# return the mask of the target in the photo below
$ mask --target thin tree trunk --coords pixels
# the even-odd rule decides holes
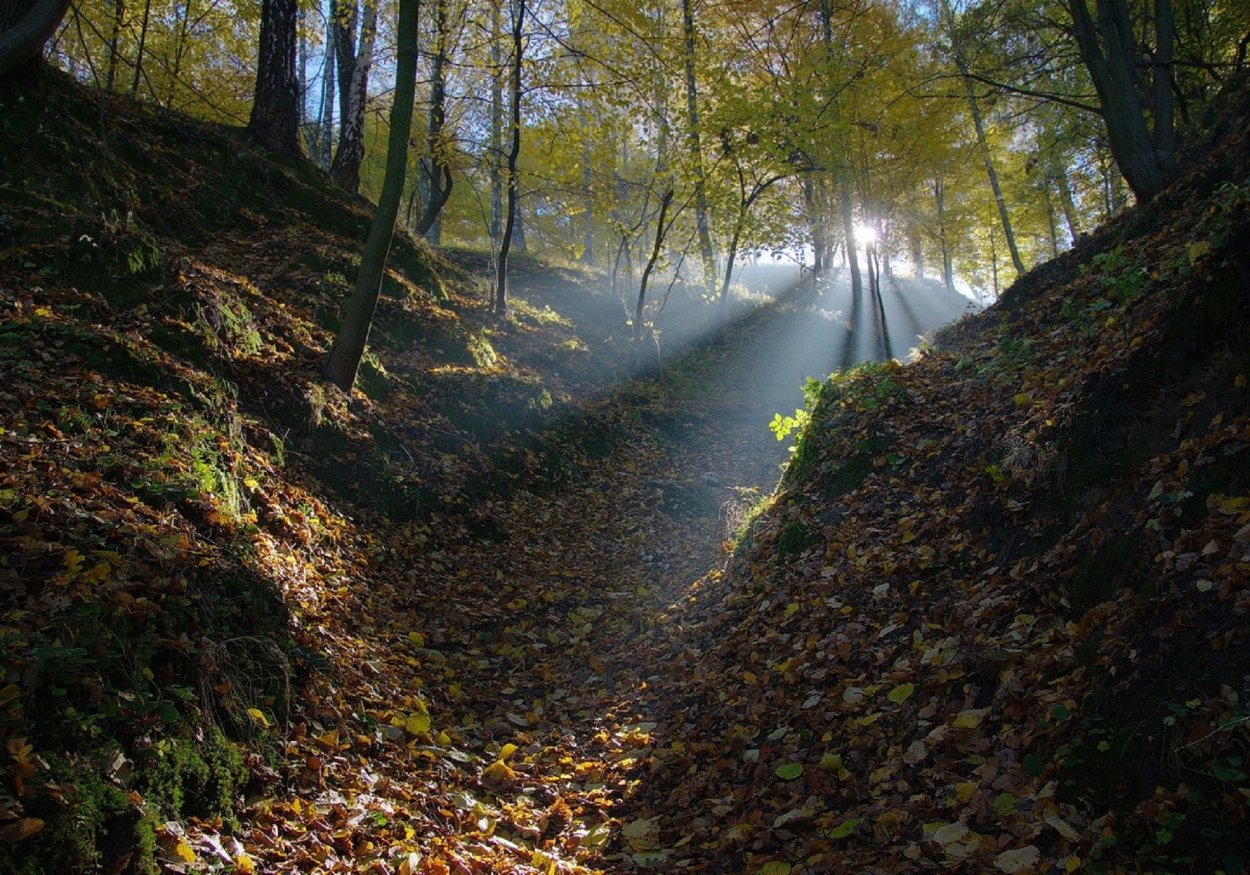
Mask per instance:
[[[288,155],[298,155],[298,86],[295,69],[296,51],[296,0],[263,0],[255,96],[248,126],[249,135],[265,148]]]
[[[667,229],[666,222],[667,214],[675,192],[671,188],[666,191],[661,200],[658,216],[653,248],[642,275],[639,292],[636,304],[634,320],[634,342],[641,342],[643,338],[643,319],[647,290],[649,279],[662,250],[663,243]]]
[[[418,0],[399,0],[395,94],[391,112],[386,165],[382,189],[363,253],[352,296],[347,306],[342,324],[323,367],[323,378],[347,392],[351,391],[364,352],[381,288],[381,282],[403,190],[407,163],[407,154],[415,94]]]
[[[447,0],[436,0],[435,25],[435,48],[432,61],[431,94],[427,134],[427,155],[422,159],[423,188],[427,195],[422,213],[415,230],[434,245],[438,245],[442,233],[438,221],[441,211],[451,195],[453,180],[450,167],[446,160],[443,133],[446,116],[446,78],[448,26]]]
[[[323,62],[323,87],[321,103],[321,113],[318,160],[322,168],[328,172],[331,165],[334,136],[334,108],[336,101],[337,42],[336,29],[332,17],[327,21],[326,36],[326,47]]]
[[[995,201],[1013,265],[1018,275],[1022,275],[1026,270],[1019,253],[1008,211],[987,139],[983,120],[976,97],[974,87],[966,66],[961,59],[957,59],[957,64],[964,81],[968,103],[973,120],[978,146],[981,151],[987,175]]]
[[[490,236],[493,248],[497,247],[501,240],[503,219],[503,84],[503,64],[501,7],[503,0],[491,0],[491,68],[490,141],[490,197],[491,205]]]
[[[119,60],[118,56],[120,35],[124,22],[125,8],[124,0],[113,0],[113,17],[108,46],[108,58],[106,72],[105,90],[110,92],[114,90],[117,68]]]
[[[950,244],[945,212],[945,197],[944,182],[940,179],[934,179],[933,188],[938,224],[938,238],[940,251],[942,259],[943,281],[946,289],[951,292],[955,291],[953,279],[953,264],[950,249]]]
[[[697,81],[695,63],[696,33],[693,11],[693,0],[682,0],[684,73],[688,124],[689,128],[687,141],[692,165],[696,226],[704,272],[705,286],[709,291],[717,275],[716,256],[711,238],[707,204],[705,172],[703,168]]]
[[[1080,234],[1072,191],[1065,168],[1059,167],[1055,175],[1060,201],[1060,206],[1074,246]]]
[[[1175,32],[1172,0],[1154,0],[1156,44],[1156,54],[1152,70],[1154,109],[1153,129],[1155,156],[1161,171],[1169,177],[1175,174],[1177,164],[1174,114],[1173,71]]]
[[[505,316],[508,312],[507,281],[507,259],[517,219],[518,199],[517,161],[521,144],[521,81],[523,54],[523,30],[526,7],[526,0],[513,0],[513,17],[511,37],[513,55],[511,69],[511,143],[507,157],[507,207],[504,227],[502,233],[496,267],[496,283],[493,309],[497,316]]]
[[[589,123],[584,101],[579,94],[578,103],[578,110],[582,131],[582,196],[585,206],[585,214],[583,228],[583,245],[580,261],[587,266],[594,263],[594,215],[593,174],[591,165],[592,155],[589,133]]]
[[[151,0],[144,0],[144,7],[137,47],[130,90],[131,97],[137,95],[138,88],[142,73],[142,69],[151,14]]]

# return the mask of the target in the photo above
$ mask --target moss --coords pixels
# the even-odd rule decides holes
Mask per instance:
[[[211,726],[201,732],[203,740],[194,740],[184,737],[163,740],[154,745],[137,764],[140,790],[147,801],[167,817],[191,816],[203,818],[221,817],[227,824],[236,825],[234,807],[250,775],[239,752],[216,726]]]
[[[790,521],[783,529],[777,541],[777,556],[783,560],[799,555],[809,548],[819,543],[821,539],[819,534],[803,523],[798,521]]]

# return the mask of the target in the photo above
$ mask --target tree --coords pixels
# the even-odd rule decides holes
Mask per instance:
[[[43,48],[61,22],[70,6],[69,0],[0,0],[0,79],[15,75],[26,77],[33,75],[41,62]]]
[[[1126,182],[1140,201],[1147,201],[1163,189],[1175,173],[1176,165],[1172,86],[1173,18],[1171,0],[1155,0],[1154,22],[1156,35],[1157,56],[1152,68],[1154,107],[1154,131],[1150,130],[1144,103],[1138,88],[1139,81],[1137,63],[1142,53],[1136,39],[1126,0],[1096,0],[1097,22],[1091,17],[1086,0],[1066,0],[1072,18],[1074,38],[1099,98],[1111,152]]]
[[[259,51],[254,99],[247,131],[259,144],[270,150],[289,155],[299,155],[298,129],[299,125],[299,88],[296,73],[297,0],[263,0]]]
[[[437,245],[439,237],[438,217],[452,194],[453,179],[444,141],[444,129],[447,113],[446,100],[450,34],[449,29],[448,0],[435,0],[435,26],[432,58],[430,106],[427,129],[427,155],[423,157],[420,166],[420,189],[424,193],[422,214],[416,224],[416,231]]]
[[[526,11],[526,0],[513,0],[511,42],[512,46],[510,144],[506,159],[507,193],[507,204],[500,244],[496,262],[496,278],[493,308],[496,315],[503,316],[508,313],[507,282],[507,259],[517,220],[519,190],[518,185],[517,162],[521,146],[522,71],[524,40],[524,22]]]
[[[339,0],[331,0],[331,15],[334,33],[334,42],[340,85],[340,136],[330,170],[332,178],[345,191],[356,195],[360,184],[360,170],[364,155],[364,127],[369,73],[372,66],[377,27],[377,0],[364,0],[362,13],[358,16],[355,0],[346,0],[346,6]],[[359,47],[356,40],[356,21],[360,18]]]
[[[418,0],[400,0],[396,33],[397,51],[395,90],[391,112],[385,173],[382,189],[363,252],[353,291],[340,327],[323,368],[323,375],[327,381],[350,393],[365,349],[381,287],[381,282],[403,191],[406,171],[408,146],[416,88]]]

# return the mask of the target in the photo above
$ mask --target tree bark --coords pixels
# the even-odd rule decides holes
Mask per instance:
[[[512,50],[511,79],[511,143],[506,161],[507,184],[507,208],[496,265],[496,281],[493,310],[497,316],[506,316],[508,312],[507,281],[507,258],[517,220],[519,190],[518,189],[517,166],[521,143],[521,84],[523,53],[523,30],[526,7],[526,0],[514,0],[511,36]]]
[[[394,101],[391,109],[387,156],[382,189],[364,249],[352,296],[347,306],[341,326],[323,367],[324,379],[346,392],[351,391],[364,352],[381,288],[381,282],[403,191],[407,164],[407,154],[415,94],[418,0],[399,0],[397,31],[397,57]]]
[[[151,14],[151,0],[144,0],[144,8],[136,52],[130,91],[131,97],[136,96],[142,74],[142,69]]]
[[[1139,201],[1146,202],[1166,186],[1167,177],[1156,158],[1154,142],[1147,126],[1143,105],[1137,90],[1136,46],[1125,0],[1097,0],[1098,24],[1094,23],[1085,0],[1066,0],[1073,22],[1073,32],[1081,58],[1088,70],[1099,99],[1112,155],[1120,171]]]
[[[12,76],[26,78],[34,75],[41,63],[43,48],[56,30],[69,8],[69,0],[0,0],[0,79]]]
[[[705,286],[710,293],[717,274],[716,255],[711,239],[706,192],[706,178],[703,164],[698,99],[698,91],[695,62],[696,33],[693,10],[693,0],[682,0],[683,32],[683,56],[688,128],[687,142],[694,180],[694,201],[697,232],[705,280]]]
[[[639,292],[636,304],[634,322],[634,342],[640,342],[643,338],[643,318],[649,278],[660,255],[667,229],[666,218],[675,192],[671,188],[666,191],[661,200],[657,222],[653,248],[642,275]]]
[[[985,132],[984,123],[976,97],[972,79],[968,75],[967,67],[961,59],[957,59],[957,64],[964,80],[968,104],[973,120],[978,146],[982,154],[985,168],[1009,250],[1013,265],[1018,275],[1023,275],[1026,269],[1020,256],[1006,203]]]
[[[503,0],[491,0],[491,62],[492,68],[490,110],[490,191],[491,213],[489,233],[493,247],[497,247],[501,240],[503,219],[503,88],[503,66],[501,6]]]
[[[448,27],[447,0],[436,0],[435,45],[432,61],[431,96],[428,125],[427,154],[421,164],[426,198],[421,216],[415,230],[431,243],[438,246],[440,235],[438,219],[452,192],[453,180],[450,166],[446,159],[443,131],[446,118],[446,78]]]
[[[248,129],[253,139],[265,148],[287,155],[298,155],[298,84],[296,76],[296,0],[263,0],[256,88]]]
[[[345,28],[345,22],[335,22],[341,27],[335,39],[339,49],[341,98],[340,134],[330,172],[337,186],[354,195],[359,192],[360,170],[364,155],[364,125],[369,73],[372,65],[376,37],[378,12],[376,0],[365,0],[360,20],[359,49],[347,60],[344,56],[344,45],[349,53],[355,42],[353,33]],[[351,19],[353,25],[355,17],[353,12]]]

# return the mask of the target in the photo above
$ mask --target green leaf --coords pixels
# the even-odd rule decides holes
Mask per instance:
[[[889,700],[897,704],[901,704],[907,700],[913,693],[916,686],[912,683],[903,683],[893,688],[888,695]]]
[[[796,779],[802,775],[803,771],[803,766],[799,763],[788,763],[778,767],[775,771],[776,775],[780,778],[787,781]]]
[[[851,818],[844,821],[829,831],[828,837],[834,839],[840,839],[849,836],[859,824],[860,820],[856,818]]]
[[[789,875],[792,869],[792,865],[788,862],[782,861],[770,861],[757,870],[756,875]]]

